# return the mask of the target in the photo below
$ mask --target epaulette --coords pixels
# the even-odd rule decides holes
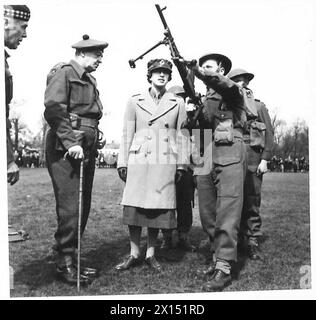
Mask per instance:
[[[47,85],[50,81],[55,75],[58,70],[61,69],[66,66],[70,66],[70,64],[69,63],[61,62],[57,64],[53,66],[53,67],[49,72],[47,76]]]

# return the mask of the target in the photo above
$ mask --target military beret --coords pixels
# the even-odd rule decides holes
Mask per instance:
[[[30,17],[30,9],[25,5],[4,5],[4,17],[7,17],[21,20],[25,21],[29,21]]]
[[[71,47],[77,49],[100,49],[102,50],[108,47],[108,43],[104,41],[100,41],[92,39],[91,40],[87,34],[83,35],[83,40],[80,41],[72,45]]]
[[[232,66],[232,63],[230,59],[226,56],[221,54],[215,53],[210,53],[203,55],[199,60],[199,66],[202,66],[203,63],[208,60],[215,60],[219,63],[224,67],[225,71],[224,75],[226,75],[230,70]]]
[[[250,73],[243,69],[235,69],[231,71],[230,71],[228,75],[229,78],[233,80],[235,77],[239,76],[243,76],[249,80],[247,81],[251,81],[254,77],[254,74]]]
[[[150,72],[156,69],[165,69],[171,72],[172,72],[172,63],[169,61],[165,59],[152,59],[154,60],[150,60],[147,65],[148,71],[149,72]]]

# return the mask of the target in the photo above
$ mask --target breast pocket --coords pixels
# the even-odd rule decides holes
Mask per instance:
[[[133,143],[130,148],[129,151],[129,153],[135,153],[133,154],[139,153],[141,148],[141,144],[137,144]]]
[[[73,105],[86,105],[91,103],[92,101],[93,96],[92,89],[88,82],[83,81],[78,79],[71,79],[69,80],[70,84],[70,103]]]

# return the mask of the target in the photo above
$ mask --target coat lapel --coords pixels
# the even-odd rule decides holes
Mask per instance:
[[[157,106],[155,103],[148,90],[147,91],[141,94],[140,95],[137,102],[136,103],[138,106],[139,107],[148,113],[152,116],[157,108]]]
[[[170,93],[166,92],[161,99],[156,110],[153,114],[150,120],[152,122],[156,120],[164,115],[178,105],[177,100],[172,93]]]

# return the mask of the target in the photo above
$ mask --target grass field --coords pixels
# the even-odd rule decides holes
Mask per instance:
[[[178,293],[201,292],[201,287],[206,278],[200,271],[206,267],[207,250],[203,247],[194,253],[185,253],[173,249],[168,253],[158,252],[158,257],[162,262],[163,272],[157,276],[144,264],[119,274],[112,269],[129,251],[128,228],[121,223],[122,213],[121,200],[123,184],[119,179],[115,169],[96,169],[91,213],[82,243],[82,252],[83,264],[101,269],[101,275],[89,286],[81,290],[81,295],[151,294],[156,293]],[[262,249],[264,258],[262,262],[250,261],[241,256],[234,270],[234,282],[224,291],[264,290],[273,289],[300,289],[300,266],[310,265],[309,180],[308,174],[280,173],[268,173],[264,178],[262,201],[263,236]],[[32,296],[60,296],[77,295],[76,288],[56,281],[54,277],[54,265],[51,246],[54,242],[54,234],[56,226],[55,205],[51,183],[46,169],[21,169],[20,182],[9,189],[9,223],[18,229],[23,229],[30,234],[30,239],[24,242],[10,243],[10,265],[14,270],[14,286],[11,292],[11,297]],[[194,210],[194,223],[190,234],[192,243],[198,246],[206,237],[201,228],[197,206]],[[142,241],[143,253],[146,245],[144,229]]]

